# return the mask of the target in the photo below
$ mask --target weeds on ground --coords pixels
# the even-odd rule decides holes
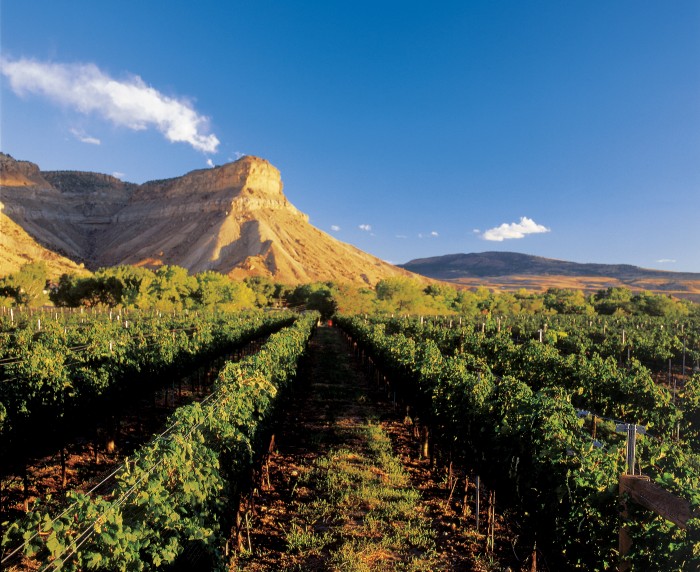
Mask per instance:
[[[353,442],[352,448],[339,448],[318,459],[310,472],[306,475],[304,485],[317,493],[314,500],[300,505],[297,520],[293,522],[287,534],[288,549],[299,554],[312,552],[314,556],[321,555],[332,569],[359,572],[382,570],[432,570],[435,563],[435,540],[434,533],[427,519],[421,518],[419,504],[420,494],[410,486],[409,479],[400,462],[393,454],[389,438],[377,423],[368,421],[347,430],[346,442]]]

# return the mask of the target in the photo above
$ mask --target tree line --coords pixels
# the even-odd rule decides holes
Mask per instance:
[[[636,292],[620,287],[612,287],[589,294],[579,290],[552,287],[541,293],[522,289],[512,292],[494,291],[484,286],[471,290],[437,282],[428,284],[408,277],[389,277],[378,282],[373,288],[332,281],[295,285],[281,284],[266,276],[249,277],[239,282],[215,271],[205,271],[192,275],[184,268],[167,264],[156,269],[124,265],[100,269],[89,275],[65,274],[52,281],[43,262],[28,263],[16,273],[0,278],[0,306],[22,306],[35,307],[50,304],[69,307],[85,306],[130,307],[165,311],[216,306],[236,310],[258,307],[303,307],[320,312],[327,319],[336,313],[456,315],[467,317],[507,315],[552,315],[559,314],[631,316],[654,316],[670,318],[700,317],[700,305],[687,300],[646,291]]]

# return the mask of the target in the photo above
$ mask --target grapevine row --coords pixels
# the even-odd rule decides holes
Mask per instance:
[[[413,418],[424,426],[432,448],[445,458],[456,459],[475,470],[493,487],[519,527],[518,550],[538,549],[546,554],[551,569],[608,570],[617,565],[618,503],[618,477],[625,470],[624,443],[614,432],[614,425],[602,423],[594,442],[573,404],[574,388],[556,384],[556,374],[546,383],[539,377],[547,372],[542,362],[528,372],[528,352],[514,360],[507,338],[481,336],[482,347],[464,340],[451,352],[443,352],[438,342],[416,332],[410,337],[397,330],[396,324],[368,323],[359,318],[340,318],[339,323],[388,378],[389,390],[399,402],[408,403]],[[640,569],[692,569],[700,563],[694,542],[700,529],[700,520],[690,520],[686,531],[659,518],[646,515],[630,524],[636,547],[630,556]],[[640,466],[656,480],[691,502],[692,507],[700,505],[700,460],[686,445],[646,439],[640,444]],[[600,395],[615,389],[612,383],[599,386]],[[588,370],[595,377],[597,365],[606,365],[603,359]],[[613,403],[615,397],[600,397]]]
[[[37,432],[38,425],[51,427],[94,406],[100,398],[118,391],[124,393],[142,385],[144,381],[160,376],[176,368],[181,368],[212,354],[268,334],[291,320],[290,315],[266,315],[261,312],[240,314],[192,314],[159,318],[129,315],[128,319],[91,319],[82,327],[68,327],[65,321],[45,321],[38,332],[33,323],[19,324],[0,335],[0,436],[6,446],[11,442],[26,441],[18,438],[30,430]],[[86,319],[75,315],[74,320]]]
[[[137,452],[116,476],[116,486],[109,496],[93,496],[83,493],[71,493],[71,507],[54,519],[39,506],[33,510],[26,521],[12,524],[3,539],[6,563],[19,552],[40,563],[45,570],[142,570],[159,568],[172,563],[194,550],[204,553],[213,567],[223,567],[224,548],[235,523],[231,518],[237,511],[241,489],[246,483],[254,457],[259,450],[265,425],[270,419],[278,400],[278,394],[290,384],[318,316],[311,314],[298,318],[292,325],[271,336],[259,353],[236,363],[230,362],[221,371],[213,393],[206,401],[181,407],[172,415],[170,431]]]
[[[652,427],[656,432],[666,435],[674,434],[682,416],[669,390],[656,384],[649,370],[634,359],[621,367],[613,357],[603,357],[595,351],[588,353],[568,353],[560,351],[556,346],[529,339],[519,344],[514,342],[511,333],[505,330],[487,335],[471,330],[449,330],[402,320],[386,321],[387,331],[434,341],[443,354],[459,356],[475,370],[487,370],[497,376],[512,375],[536,391],[560,387],[567,391],[573,405],[580,409],[590,410],[611,418],[624,419]]]

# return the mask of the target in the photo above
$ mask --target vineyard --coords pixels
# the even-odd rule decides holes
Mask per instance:
[[[211,391],[202,401],[176,409],[164,431],[109,474],[110,490],[103,494],[104,481],[87,491],[68,491],[65,506],[58,515],[50,499],[35,504],[24,518],[9,524],[3,536],[3,566],[15,565],[24,558],[43,563],[43,569],[151,569],[170,564],[187,553],[205,554],[212,562],[221,561],[236,521],[240,492],[250,478],[250,468],[259,451],[264,428],[276,404],[276,396],[289,384],[317,317],[313,314],[302,317],[257,314],[247,315],[142,316],[120,315],[89,317],[74,313],[65,320],[34,316],[18,324],[14,315],[3,323],[6,378],[3,385],[3,444],[10,457],[27,438],[24,433],[31,426],[73,422],[88,410],[109,403],[102,399],[109,390],[125,395],[139,390],[139,384],[223,349],[284,327],[271,335],[258,353],[223,367]]]
[[[573,316],[513,316],[484,319],[342,316],[333,319],[344,339],[362,374],[351,374],[337,347],[312,345],[323,365],[299,375],[319,314],[266,313],[94,311],[65,309],[43,312],[6,312],[1,319],[0,443],[6,476],[14,474],[25,504],[3,507],[2,567],[19,570],[277,569],[396,569],[503,569],[604,571],[618,568],[636,570],[696,570],[700,564],[700,324],[691,320]],[[75,432],[104,418],[119,420],[126,405],[155,390],[167,404],[186,391],[177,380],[225,355],[210,384],[198,381],[189,403],[175,405],[154,438],[135,448],[100,477],[67,486],[64,451]],[[30,451],[46,448],[62,459],[63,487],[46,497],[27,479]],[[666,499],[651,510],[627,486],[629,479],[645,482]],[[423,494],[411,486],[419,460],[425,466]],[[93,448],[107,458],[105,441],[96,438]],[[256,341],[249,355],[231,353]],[[400,458],[393,453],[402,442],[409,453]],[[479,552],[494,558],[487,566]]]
[[[654,320],[632,321],[561,317],[545,324],[532,318],[501,319],[461,326],[449,318],[429,323],[421,319],[371,319],[356,317],[339,320],[359,351],[369,359],[374,372],[394,401],[405,405],[408,413],[419,426],[425,452],[439,464],[454,463],[477,475],[495,491],[517,534],[514,543],[518,550],[544,555],[550,569],[608,570],[617,566],[620,521],[618,485],[621,474],[642,474],[687,502],[689,514],[680,526],[630,503],[625,529],[633,544],[624,558],[636,570],[694,570],[700,566],[700,520],[691,517],[700,505],[699,389],[698,360],[698,324],[672,324]],[[641,427],[635,441],[637,455],[630,460],[626,444],[628,426]],[[656,375],[655,368],[668,366],[667,375]]]

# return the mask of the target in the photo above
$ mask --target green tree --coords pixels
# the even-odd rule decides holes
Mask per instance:
[[[212,271],[206,271],[196,275],[198,287],[193,294],[194,301],[204,306],[222,305],[229,309],[236,309],[251,308],[256,305],[256,293],[246,284],[241,282],[237,282],[222,274]]]
[[[206,306],[214,305],[229,301],[229,296],[227,290],[231,282],[229,278],[217,272],[211,271],[207,271],[197,274],[195,277],[197,281],[197,288],[193,294],[194,299],[200,304]]]
[[[261,307],[271,305],[272,301],[276,296],[278,290],[275,283],[268,277],[264,276],[253,276],[244,279],[244,283],[254,292],[256,299],[256,304]]]
[[[544,306],[548,309],[552,310],[560,314],[594,314],[594,309],[586,300],[584,293],[579,290],[553,288],[549,288],[544,295]]]
[[[50,294],[50,298],[55,305],[60,306],[74,307],[79,305],[80,301],[76,294],[76,284],[79,279],[77,275],[64,273],[60,277],[57,286]]]
[[[130,306],[142,308],[146,308],[153,305],[150,292],[150,286],[155,277],[153,272],[145,268],[124,265],[115,267],[101,268],[92,276],[81,276],[64,274],[60,277],[57,288],[51,293],[51,299],[56,305],[74,307],[79,305],[92,306],[103,304],[111,307],[120,306]]]
[[[245,283],[231,280],[231,281],[226,288],[226,300],[223,304],[223,307],[229,310],[251,309],[256,307],[256,298],[255,294]]]
[[[181,308],[191,304],[193,294],[197,289],[198,285],[195,277],[189,275],[187,269],[181,267],[169,265],[166,265],[159,268],[155,271],[155,277],[150,286],[150,294],[156,299],[155,306],[162,309],[166,310]]]
[[[120,282],[121,297],[118,302],[125,306],[130,306],[142,308],[146,308],[151,306],[153,302],[150,297],[150,287],[155,278],[154,272],[146,268],[127,265],[118,266],[99,270],[96,273],[96,277],[113,277]]]
[[[493,293],[492,296],[493,301],[491,309],[492,315],[513,315],[520,314],[522,309],[520,301],[514,294],[507,292],[501,292],[497,293]]]
[[[17,273],[8,276],[0,280],[0,297],[12,298],[16,305],[20,305],[34,307],[46,304],[49,300],[47,286],[48,270],[44,262],[34,262],[23,265]]]
[[[346,314],[362,314],[374,312],[376,303],[376,296],[374,291],[365,287],[361,287],[345,282],[341,283],[329,282],[328,285],[333,298],[337,313]]]
[[[632,305],[635,314],[650,316],[666,317],[671,318],[680,318],[688,315],[689,311],[688,307],[668,296],[654,294],[646,291],[632,296]]]
[[[334,315],[337,310],[336,292],[335,285],[331,282],[317,283],[305,284],[297,286],[287,294],[285,298],[288,304],[293,307],[304,307],[309,310],[315,310],[320,312],[323,319],[327,319]]]
[[[458,292],[453,305],[456,311],[461,315],[468,317],[475,317],[479,315],[481,311],[477,304],[479,300],[477,296],[474,292],[467,290],[462,290]]]
[[[455,304],[458,294],[457,289],[453,286],[443,283],[429,284],[424,290],[425,299],[429,308],[435,313],[440,314],[450,314],[456,312]]]
[[[609,315],[629,315],[633,312],[632,305],[632,294],[629,289],[618,287],[610,287],[605,290],[598,291],[593,297],[593,302],[595,309],[598,314]]]
[[[401,313],[409,313],[417,311],[420,307],[423,293],[423,287],[419,282],[407,277],[392,277],[381,280],[377,285],[376,288],[377,299],[384,303],[379,306],[386,311],[395,311]]]

